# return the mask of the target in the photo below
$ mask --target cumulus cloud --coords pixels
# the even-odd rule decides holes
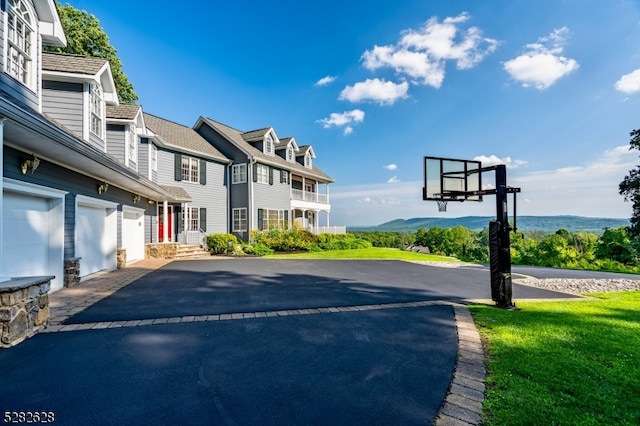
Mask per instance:
[[[355,109],[350,111],[346,111],[342,113],[331,113],[329,117],[317,120],[318,123],[322,124],[324,128],[339,127],[344,127],[343,134],[348,135],[353,132],[352,124],[364,121],[365,116],[365,112],[359,109]]]
[[[640,69],[637,69],[632,72],[628,74],[622,76],[615,84],[615,89],[621,92],[628,94],[636,93],[640,91]]]
[[[486,167],[495,165],[502,164],[506,165],[507,169],[514,169],[527,163],[526,161],[522,160],[514,160],[510,157],[499,158],[495,155],[486,156],[483,155],[472,158],[476,161],[481,161],[483,167]]]
[[[351,102],[364,102],[368,101],[382,105],[391,105],[399,99],[406,98],[408,89],[408,82],[403,82],[398,84],[396,83],[375,78],[376,79],[367,79],[366,81],[357,83],[352,86],[346,86],[339,95],[339,100],[347,100]]]
[[[397,170],[398,166],[396,164],[390,163],[392,164],[385,165],[383,166],[385,169],[390,171]]]
[[[555,83],[561,78],[569,74],[579,68],[578,62],[574,59],[568,58],[562,55],[569,31],[567,27],[563,27],[553,31],[550,35],[540,38],[537,43],[528,44],[524,53],[504,63],[504,68],[510,75],[513,79],[522,83],[523,87],[528,87],[532,86],[542,91]]]
[[[315,86],[325,86],[335,81],[337,77],[333,76],[326,76],[322,78],[315,83]]]
[[[495,51],[499,41],[484,37],[481,30],[476,27],[471,27],[465,30],[460,26],[470,19],[470,14],[464,13],[455,17],[447,17],[440,23],[436,17],[431,17],[420,29],[410,29],[403,31],[401,38],[395,45],[377,46],[363,54],[361,59],[364,67],[372,71],[385,67],[393,68],[403,78],[409,77],[415,83],[429,85],[439,89],[445,77],[445,65],[447,61],[454,61],[457,69],[462,70],[472,68],[480,62],[489,54]]]

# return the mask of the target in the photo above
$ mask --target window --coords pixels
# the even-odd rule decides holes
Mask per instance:
[[[243,232],[247,230],[247,208],[233,208],[233,219],[232,232]]]
[[[6,70],[9,74],[28,87],[34,88],[33,67],[33,53],[32,51],[34,31],[32,25],[32,18],[28,8],[23,0],[7,0],[7,26],[8,36],[6,64]]]
[[[283,170],[281,170],[280,173],[280,182],[284,184],[288,184],[289,183],[288,178],[289,175],[287,171]]]
[[[307,168],[312,168],[312,160],[311,155],[310,153],[306,153],[304,159],[304,166]]]
[[[156,173],[158,169],[157,166],[157,149],[154,144],[153,146],[152,144],[151,153],[151,163],[152,171],[156,171]]]
[[[273,140],[270,134],[267,134],[264,139],[264,152],[267,154],[273,154]]]
[[[295,154],[293,146],[291,144],[287,147],[286,156],[286,160],[290,162],[294,162],[295,160]]]
[[[102,91],[99,85],[93,82],[90,86],[90,110],[91,116],[90,131],[98,137],[102,137],[103,118],[103,104]]]
[[[129,145],[128,149],[129,161],[136,162],[137,162],[137,138],[136,129],[135,125],[131,125],[129,129]]]
[[[236,165],[232,165],[232,183],[235,184],[241,183],[245,183],[247,179],[247,171],[246,164],[240,164]]]
[[[199,178],[200,174],[199,169],[199,160],[194,158],[183,156],[182,159],[182,181],[197,183],[199,183]]]
[[[199,208],[193,207],[189,207],[182,210],[182,221],[186,226],[186,231],[198,231],[200,227],[199,212]]]
[[[288,210],[283,210],[258,209],[258,227],[260,230],[273,229],[288,229]]]
[[[264,183],[269,184],[269,167],[265,165],[259,164],[256,165],[257,181],[259,183]]]

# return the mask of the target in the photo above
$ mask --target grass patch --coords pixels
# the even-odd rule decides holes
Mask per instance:
[[[484,305],[469,305],[481,334],[486,339],[489,355],[487,362],[489,374],[487,381],[487,393],[484,405],[483,422],[487,425],[547,424],[552,425],[640,425],[640,291],[612,293],[590,294],[600,299],[574,302],[519,302],[520,311],[507,311]]]
[[[307,259],[370,259],[377,260],[386,259],[416,261],[433,261],[454,262],[458,259],[448,257],[419,253],[392,248],[386,248],[370,247],[372,248],[341,250],[332,250],[313,252],[289,253],[277,254],[266,256],[266,258]]]

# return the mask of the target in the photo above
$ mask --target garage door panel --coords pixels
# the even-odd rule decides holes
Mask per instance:
[[[122,246],[126,251],[127,262],[143,259],[144,257],[144,217],[142,213],[130,211],[123,211],[122,230]]]
[[[76,250],[77,256],[81,258],[80,262],[81,266],[81,277],[111,267],[111,259],[115,259],[115,245],[113,235],[115,230],[108,219],[108,210],[103,207],[98,207],[83,205],[79,205],[77,209],[76,226],[77,243]]]

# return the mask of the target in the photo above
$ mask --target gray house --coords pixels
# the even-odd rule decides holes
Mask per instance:
[[[158,224],[157,233],[159,241],[173,241],[185,244],[201,244],[205,235],[213,233],[227,233],[229,220],[228,167],[231,161],[193,129],[150,114],[144,113],[147,137],[142,139],[140,146],[140,156],[143,173],[174,195],[176,202],[158,205]]]
[[[279,139],[273,127],[244,132],[204,117],[200,117],[194,128],[203,137],[233,162],[230,166],[229,203],[231,232],[243,239],[249,239],[251,230],[260,230],[276,227],[285,228],[295,226],[309,230],[315,233],[330,232],[345,233],[344,227],[334,228],[329,227],[330,204],[329,199],[329,185],[334,180],[313,164],[315,154],[311,146],[299,146],[293,137]],[[326,218],[326,226],[320,226],[319,217],[322,213]]]
[[[144,227],[155,222],[157,202],[175,202],[172,194],[107,152],[106,105],[119,105],[108,65],[103,61],[77,57],[62,57],[42,53],[42,45],[64,46],[66,41],[53,0],[5,0],[0,15],[0,49],[0,142],[2,146],[2,180],[0,184],[0,260],[0,282],[13,277],[52,276],[51,287],[53,291],[95,271],[116,269],[118,249],[133,253],[145,244]]]

